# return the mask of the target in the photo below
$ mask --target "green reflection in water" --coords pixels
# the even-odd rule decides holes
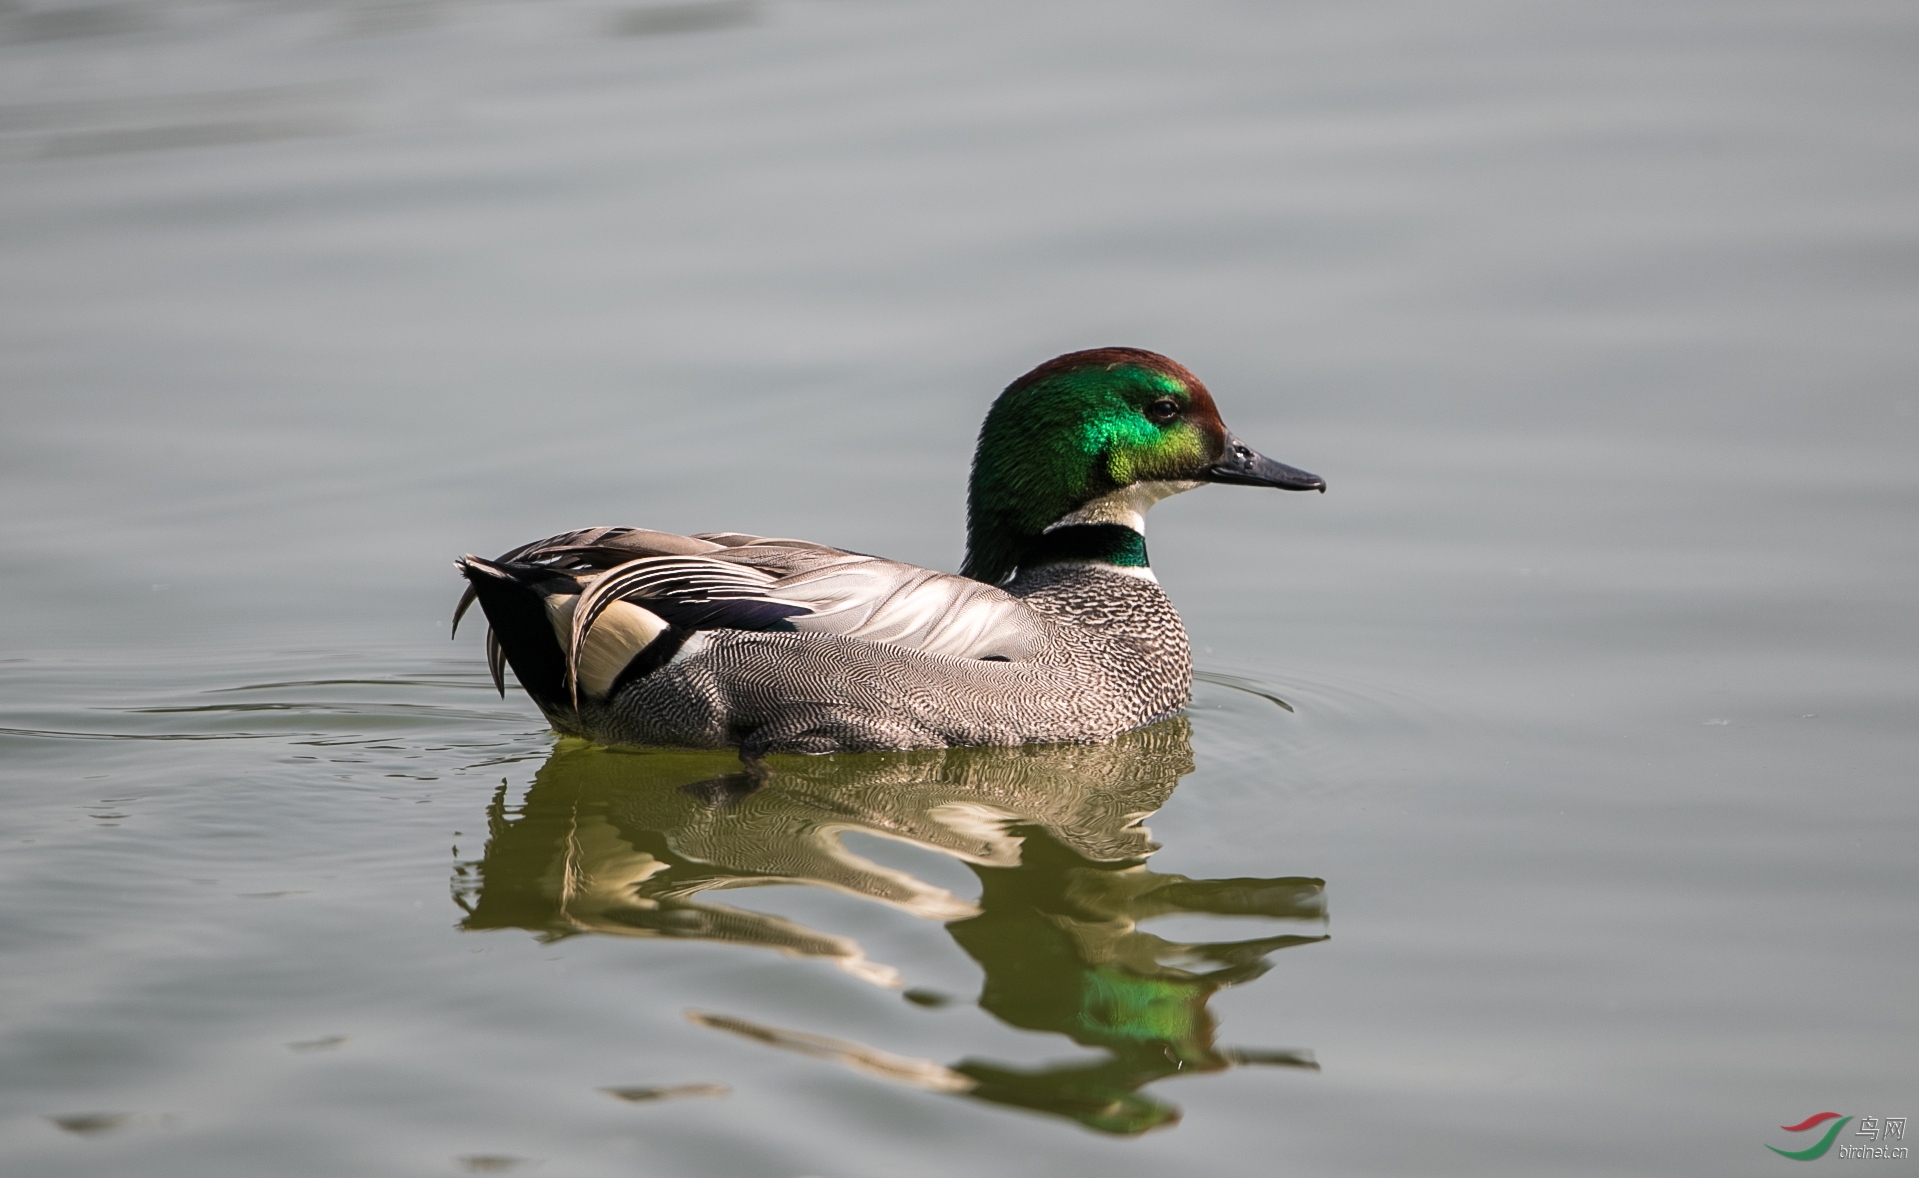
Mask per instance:
[[[1094,1061],[1025,1069],[969,1058],[948,1066],[723,1015],[688,1012],[699,1024],[838,1062],[897,1081],[1063,1116],[1107,1133],[1136,1134],[1177,1121],[1178,1109],[1139,1092],[1154,1080],[1254,1063],[1313,1068],[1308,1052],[1220,1049],[1206,1004],[1215,991],[1262,976],[1274,951],[1326,938],[1291,934],[1221,942],[1172,942],[1140,930],[1140,921],[1176,914],[1209,914],[1294,921],[1324,920],[1323,880],[1299,877],[1196,880],[1145,868],[1156,847],[1143,823],[1193,768],[1189,726],[1181,717],[1102,745],[777,758],[746,771],[727,753],[610,750],[564,742],[539,771],[517,814],[509,813],[503,788],[489,810],[489,840],[482,861],[462,865],[454,881],[469,930],[521,928],[555,939],[584,933],[707,940],[827,960],[874,985],[899,986],[899,971],[869,959],[854,940],[704,898],[717,889],[796,884],[828,888],[939,921],[985,972],[979,1006],[1013,1027],[1059,1034],[1102,1055]],[[851,852],[841,840],[850,831],[892,839],[962,860],[981,881],[978,902]]]

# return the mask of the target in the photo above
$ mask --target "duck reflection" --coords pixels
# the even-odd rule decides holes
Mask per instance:
[[[1101,1054],[1092,1061],[1025,1069],[969,1058],[947,1066],[721,1015],[690,1013],[701,1024],[916,1085],[1063,1116],[1104,1132],[1133,1134],[1177,1121],[1178,1110],[1139,1091],[1160,1078],[1254,1064],[1314,1068],[1310,1053],[1219,1048],[1207,1003],[1216,990],[1260,977],[1274,951],[1326,938],[1291,934],[1218,942],[1170,942],[1138,928],[1155,917],[1200,913],[1298,922],[1324,920],[1323,881],[1304,877],[1201,879],[1147,870],[1146,860],[1157,848],[1143,824],[1193,768],[1188,722],[1178,717],[1106,744],[774,759],[743,772],[729,755],[695,752],[627,752],[563,743],[538,773],[517,814],[509,814],[503,789],[489,809],[489,839],[482,861],[462,866],[454,884],[472,930],[521,927],[553,940],[581,933],[708,940],[827,960],[870,983],[898,987],[899,971],[868,959],[857,942],[783,918],[714,902],[705,894],[728,888],[795,884],[827,888],[939,921],[985,973],[978,1005],[1010,1026],[1062,1035]],[[980,881],[977,901],[853,853],[842,840],[850,831],[899,841],[965,862]]]

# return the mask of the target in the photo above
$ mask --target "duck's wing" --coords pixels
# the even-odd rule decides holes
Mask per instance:
[[[890,643],[930,654],[972,659],[993,658],[1020,662],[1035,655],[1047,626],[1023,601],[998,588],[970,578],[849,552],[835,559],[814,561],[774,582],[780,598],[808,605],[810,612],[790,619],[795,629],[839,634],[868,641]]]
[[[559,634],[569,690],[577,692],[583,672],[588,680],[607,678],[582,662],[619,668],[664,625],[683,631],[784,629],[833,634],[956,658],[1022,660],[1035,654],[1047,625],[1018,598],[975,580],[799,540],[722,532],[689,536],[630,528],[594,528],[561,534],[518,547],[489,563],[471,558],[463,562],[522,583],[546,599]],[[606,635],[594,645],[595,625],[619,602],[657,618],[626,635]],[[489,665],[503,691],[503,659],[489,630]],[[454,616],[454,627],[476,596],[472,577]],[[640,616],[626,612],[622,625]]]
[[[587,584],[573,615],[576,650],[603,610],[618,600],[650,610],[675,625],[690,629],[765,629],[777,626],[807,632],[832,633],[951,657],[1019,660],[1032,656],[1043,634],[1043,623],[1018,599],[997,588],[972,579],[801,541],[740,537],[741,541],[704,554],[639,557],[604,572]]]

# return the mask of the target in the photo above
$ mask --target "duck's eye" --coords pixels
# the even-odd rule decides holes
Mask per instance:
[[[1179,415],[1180,409],[1178,402],[1170,398],[1163,398],[1146,405],[1145,414],[1152,420],[1159,423],[1169,422]]]

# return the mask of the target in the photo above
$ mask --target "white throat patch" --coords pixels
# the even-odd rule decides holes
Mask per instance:
[[[1051,524],[1045,531],[1076,525],[1109,523],[1123,525],[1144,535],[1145,529],[1145,513],[1158,501],[1202,485],[1200,481],[1176,480],[1153,480],[1138,482],[1089,502]]]

